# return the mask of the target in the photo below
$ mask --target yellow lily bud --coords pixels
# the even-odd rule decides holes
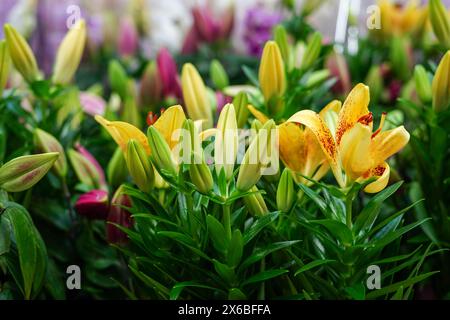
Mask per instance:
[[[239,190],[245,192],[254,186],[259,180],[262,174],[262,170],[269,164],[265,163],[271,156],[273,140],[273,132],[276,128],[275,124],[273,120],[269,120],[259,131],[255,139],[252,140],[249,147],[244,156],[244,158],[240,167],[236,187]]]
[[[230,104],[225,105],[220,114],[217,126],[217,132],[215,137],[214,152],[215,168],[218,176],[223,169],[225,172],[226,180],[230,180],[233,175],[233,171],[237,155],[238,147],[238,136],[236,116],[234,106]]]
[[[154,174],[153,169],[143,146],[136,140],[130,139],[127,144],[127,150],[125,156],[125,158],[129,172],[133,180],[140,190],[144,192],[149,192],[153,187],[155,178]]]
[[[1,42],[0,40],[0,98],[2,94],[2,93],[7,81],[9,72],[10,59],[6,41],[2,40]]]
[[[244,197],[243,198],[244,203],[246,207],[252,215],[257,216],[262,216],[268,213],[269,211],[264,200],[263,196],[258,191],[258,188],[255,186],[253,186],[250,191],[254,192],[258,192],[258,193],[251,194]]]
[[[153,126],[150,126],[147,131],[147,135],[150,148],[152,150],[151,155],[151,159],[153,163],[158,171],[163,173],[165,172],[170,175],[176,176],[178,170],[175,161],[168,144],[161,133]]]
[[[447,47],[450,47],[450,19],[447,11],[445,7],[440,0],[430,0],[429,5],[429,14],[432,27],[435,34],[441,43]]]
[[[432,102],[432,90],[430,81],[427,72],[423,66],[418,64],[415,68],[414,72],[414,76],[415,86],[417,94],[422,102],[426,104],[428,104],[431,100]]]
[[[181,77],[183,97],[185,102],[187,111],[190,118],[194,120],[203,120],[205,124],[206,128],[211,128],[213,124],[213,117],[210,103],[205,85],[195,66],[190,63],[186,63],[183,67]]]
[[[61,177],[65,177],[67,173],[67,162],[64,150],[62,146],[56,138],[50,134],[43,130],[37,128],[34,133],[35,143],[38,149],[47,153],[52,152],[58,152],[59,156],[54,165],[54,168],[57,174]]]
[[[267,41],[263,50],[259,71],[259,80],[261,89],[264,99],[268,106],[270,113],[275,115],[283,111],[284,106],[282,98],[286,89],[286,80],[284,63],[281,54],[280,50],[276,42],[272,41]]]
[[[432,84],[433,105],[434,111],[442,111],[448,108],[450,101],[450,51],[448,51],[441,60],[436,71]]]
[[[81,19],[67,33],[59,46],[57,53],[53,71],[53,82],[57,84],[66,85],[71,81],[80,63],[86,42],[86,25],[85,21]]]
[[[276,196],[277,209],[283,212],[288,212],[291,208],[295,200],[294,182],[291,171],[286,168],[283,172],[279,181]]]
[[[22,35],[18,33],[16,29],[9,24],[5,24],[4,29],[5,36],[12,61],[15,67],[27,82],[32,82],[39,79],[40,75],[35,57],[30,47]]]
[[[58,158],[59,154],[55,151],[50,153],[46,153],[33,155],[22,156],[11,160],[0,167],[0,187],[8,192],[20,192],[30,188],[40,181],[43,176],[48,172]]]

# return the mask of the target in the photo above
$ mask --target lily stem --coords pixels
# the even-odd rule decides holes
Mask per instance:
[[[352,213],[353,197],[353,193],[347,195],[346,204],[346,222],[347,226],[351,231],[352,227]]]
[[[230,205],[226,204],[223,207],[223,220],[224,226],[228,239],[231,239],[231,220]]]

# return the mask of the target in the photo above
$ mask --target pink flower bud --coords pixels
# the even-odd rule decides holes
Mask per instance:
[[[219,32],[220,38],[227,39],[230,37],[233,30],[234,24],[234,7],[230,6],[225,13],[223,18],[220,24],[220,30]]]
[[[118,40],[118,51],[121,56],[132,56],[136,51],[138,47],[138,33],[135,26],[133,22],[130,18],[124,18],[121,22],[119,31]]]
[[[106,104],[104,100],[100,97],[96,95],[89,92],[81,92],[79,95],[80,102],[84,112],[92,116],[94,116],[98,114],[103,116],[105,112],[106,106]]]
[[[81,195],[76,202],[75,207],[76,212],[80,215],[85,217],[89,219],[105,219],[108,214],[109,205],[108,200],[108,193],[103,190],[93,190]]]
[[[78,142],[75,146],[75,148],[86,160],[92,164],[96,171],[95,175],[98,179],[98,181],[99,187],[106,190],[107,186],[104,171],[102,167],[91,153],[80,144]]]
[[[107,219],[108,224],[106,229],[108,242],[116,244],[125,244],[128,242],[128,238],[126,234],[114,225],[119,225],[126,228],[131,228],[133,224],[131,213],[122,207],[131,207],[131,200],[128,195],[123,192],[123,185],[121,185],[116,191],[112,200]]]
[[[195,7],[192,11],[193,16],[194,20],[194,25],[196,29],[198,34],[201,38],[203,40],[207,42],[211,42],[216,41],[220,34],[220,25],[215,21],[212,13],[210,9],[206,7]]]
[[[347,63],[343,55],[336,52],[333,52],[329,57],[326,62],[326,68],[330,71],[331,75],[335,77],[337,81],[332,88],[334,92],[341,94],[346,95],[350,92],[351,88],[351,82],[350,75]]]
[[[166,48],[162,48],[158,53],[157,58],[157,62],[159,75],[162,83],[163,91],[163,95],[166,97],[172,95],[179,97],[181,96],[181,90],[179,82],[179,78],[177,70],[177,66],[170,52]]]
[[[199,44],[200,40],[200,36],[198,34],[197,30],[194,25],[188,32],[184,40],[184,42],[181,51],[182,54],[190,54],[195,53],[198,49]]]

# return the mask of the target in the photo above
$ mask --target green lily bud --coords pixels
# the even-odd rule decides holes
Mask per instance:
[[[8,192],[19,192],[30,188],[40,181],[43,176],[48,172],[58,158],[59,153],[55,152],[23,156],[13,159],[0,167],[0,187]]]
[[[10,24],[5,24],[4,29],[5,37],[7,42],[10,55],[13,63],[15,67],[27,82],[32,82],[39,79],[40,75],[37,64],[36,59],[30,47],[24,37],[14,28]]]
[[[38,149],[42,151],[47,153],[52,152],[58,152],[59,156],[54,165],[55,172],[61,177],[65,177],[67,173],[67,162],[64,150],[60,143],[55,137],[43,130],[36,128],[34,134],[35,143]]]
[[[67,153],[69,160],[79,180],[84,184],[88,186],[93,189],[107,189],[107,188],[102,180],[101,174],[92,162],[82,154],[72,149],[68,149]]]
[[[141,127],[142,123],[141,125],[142,120],[138,107],[134,98],[130,96],[128,96],[124,101],[122,117],[121,117],[123,121],[131,124],[135,126],[136,127]]]
[[[288,38],[286,29],[281,25],[277,25],[274,29],[274,39],[277,44],[279,48],[284,62],[288,70],[290,70],[292,65],[291,60],[292,60],[290,48],[288,41]]]
[[[247,122],[249,114],[250,114],[247,106],[248,104],[248,98],[247,93],[243,92],[240,92],[239,94],[234,97],[233,102],[232,102],[235,108],[237,124],[238,128],[243,128]]]
[[[264,163],[267,159],[271,157],[273,133],[272,131],[276,129],[275,121],[269,119],[259,131],[257,136],[252,140],[248,149],[245,154],[240,168],[236,186],[238,190],[244,192],[252,188],[259,180],[262,174],[262,171],[268,163]]]
[[[229,79],[227,74],[224,68],[220,62],[215,59],[211,62],[210,67],[210,76],[212,81],[217,89],[221,90],[229,85]]]
[[[431,23],[434,33],[438,39],[440,43],[449,48],[450,46],[450,19],[447,11],[445,7],[440,0],[430,0],[429,5],[429,15]]]
[[[291,171],[286,168],[283,172],[279,181],[276,197],[277,209],[283,212],[288,212],[291,208],[295,200],[296,195],[294,191],[294,182]]]
[[[114,188],[122,184],[127,178],[126,162],[122,151],[120,147],[117,147],[107,167],[107,176],[109,184]]]
[[[405,81],[410,78],[410,73],[412,62],[411,58],[412,52],[411,44],[408,38],[404,37],[392,37],[390,56],[391,64],[394,71],[399,78]]]
[[[268,213],[269,211],[264,200],[263,196],[259,192],[257,193],[251,194],[244,197],[243,198],[244,203],[246,207],[252,215],[257,216],[262,216]],[[255,186],[253,186],[250,191],[254,192],[258,192],[258,188]]]
[[[183,132],[182,139],[183,147],[184,159],[188,158],[189,173],[191,181],[196,187],[198,191],[204,194],[208,194],[212,190],[214,182],[211,172],[205,161],[198,132],[192,120],[190,119],[186,119],[183,125]]]
[[[2,40],[1,42],[0,40],[0,98],[2,94],[2,93],[7,81],[9,72],[10,63],[10,59],[6,41]]]
[[[119,62],[114,60],[109,63],[108,70],[108,75],[110,84],[113,91],[117,92],[123,101],[128,95],[128,77],[125,70]]]
[[[176,176],[178,171],[174,158],[168,145],[164,138],[158,130],[152,126],[148,127],[147,135],[151,152],[151,160],[155,166],[158,171],[163,172],[163,171],[172,176]]]
[[[322,69],[324,70],[313,71],[306,82],[306,87],[309,89],[313,88],[321,84],[325,81],[330,77],[330,71],[326,69]]]
[[[432,92],[431,83],[426,70],[425,69],[422,65],[417,65],[415,68],[414,72],[414,76],[415,86],[417,94],[422,102],[422,103],[427,104],[431,102],[432,98]]]
[[[380,67],[377,65],[375,65],[371,67],[367,76],[365,82],[370,89],[371,101],[372,101],[376,103],[378,101],[382,94],[383,90],[383,79],[381,73]]]
[[[140,190],[144,192],[149,192],[153,188],[154,184],[155,177],[152,166],[150,162],[143,146],[136,140],[130,139],[127,144],[125,158],[129,172],[133,180]]]
[[[320,54],[322,46],[322,36],[319,32],[315,32],[310,39],[306,47],[301,64],[300,69],[303,70],[307,70],[311,68],[318,58]]]

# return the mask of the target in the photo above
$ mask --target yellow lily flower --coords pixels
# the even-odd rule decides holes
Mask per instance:
[[[97,114],[94,119],[101,124],[108,132],[122,150],[124,152],[126,152],[128,142],[133,139],[141,143],[148,155],[150,155],[150,149],[146,135],[138,128],[126,122],[118,121],[109,121]],[[167,109],[155,123],[153,126],[160,132],[168,144],[171,150],[173,149],[178,142],[178,139],[172,135],[176,130],[181,128],[186,118],[183,110],[180,105],[176,105]]]
[[[308,185],[313,183],[302,176],[308,177],[316,181],[320,180],[328,171],[330,167],[320,144],[316,138],[312,130],[307,127],[303,128],[296,123],[287,121],[279,126],[279,145],[280,157],[284,164],[293,172],[293,176],[297,183],[302,183]],[[330,127],[334,128],[341,105],[340,101],[333,101],[321,110],[318,116]]]
[[[421,7],[419,1],[415,0],[411,0],[403,7],[389,0],[381,0],[377,2],[380,9],[381,26],[381,30],[374,30],[375,32],[380,31],[382,36],[387,37],[395,35],[402,35],[407,33],[417,35],[421,33],[426,27],[428,19],[428,12],[427,7]]]
[[[391,169],[385,160],[399,151],[408,143],[410,135],[403,126],[382,132],[385,117],[384,113],[381,119],[379,128],[373,133],[373,115],[368,109],[370,97],[369,88],[363,84],[358,84],[350,93],[339,112],[336,129],[314,111],[308,110],[301,110],[286,121],[301,124],[310,129],[315,136],[339,185],[344,188],[355,181],[362,182],[372,177],[378,179],[366,186],[365,191],[371,193],[379,192],[387,186]],[[342,169],[345,173],[345,178],[342,173]]]

